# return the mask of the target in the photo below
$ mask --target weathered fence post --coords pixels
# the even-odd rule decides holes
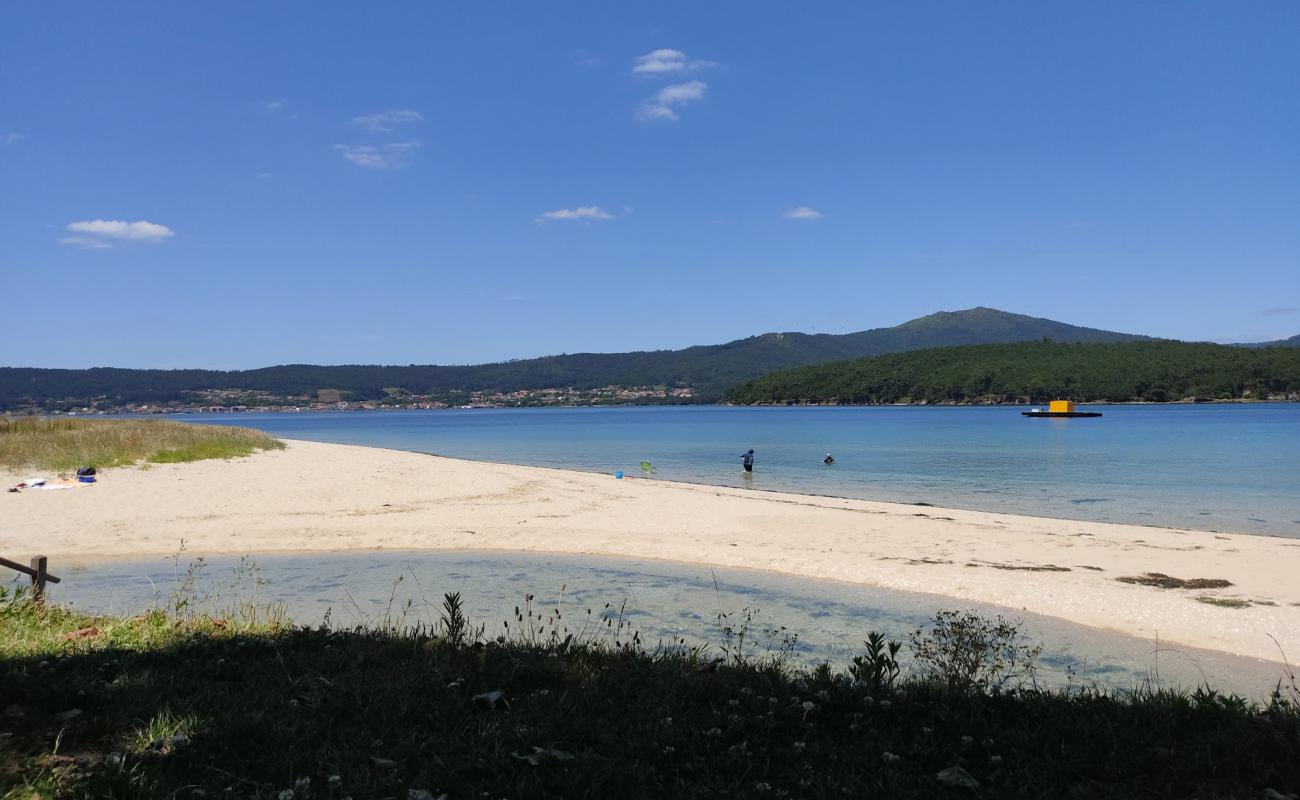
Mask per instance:
[[[47,578],[47,564],[48,560],[46,556],[34,556],[31,560],[32,575],[31,573],[31,582],[33,589],[33,602],[39,605],[43,605]]]

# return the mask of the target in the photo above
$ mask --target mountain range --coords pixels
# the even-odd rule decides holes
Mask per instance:
[[[1114,342],[1147,340],[1151,337],[1084,327],[982,307],[930,314],[895,326],[844,334],[768,333],[716,345],[702,345],[679,350],[566,354],[471,366],[286,365],[237,371],[97,368],[85,369],[0,368],[0,410],[79,403],[96,398],[103,405],[180,401],[197,391],[228,389],[258,391],[281,396],[314,395],[320,389],[339,389],[348,400],[382,400],[393,388],[420,395],[444,396],[452,393],[505,392],[561,387],[588,389],[605,386],[652,386],[691,387],[695,403],[720,400],[730,386],[782,369],[928,348],[1049,339],[1060,342]]]

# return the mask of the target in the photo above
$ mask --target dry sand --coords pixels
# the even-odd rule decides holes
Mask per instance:
[[[382,449],[290,441],[287,449],[242,459],[111,470],[91,487],[4,495],[0,507],[0,555],[25,560],[35,553],[49,554],[53,573],[61,561],[172,555],[184,538],[188,554],[379,549],[492,549],[656,558],[747,568],[937,594],[1021,609],[1149,638],[1277,661],[1281,654],[1270,633],[1293,658],[1300,656],[1300,540],[1042,518],[704,486],[567,471],[464,461]],[[1114,579],[1149,572],[1185,578],[1223,578],[1234,584],[1225,590],[1168,589],[1120,583]],[[1247,599],[1249,608],[1225,608],[1198,601],[1198,597]],[[6,488],[28,475],[0,474]]]

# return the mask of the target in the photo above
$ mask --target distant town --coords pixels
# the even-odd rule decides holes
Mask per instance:
[[[395,388],[385,389],[386,397],[377,400],[349,401],[346,392],[336,389],[319,389],[312,395],[281,395],[269,392],[225,389],[195,390],[180,400],[152,403],[120,403],[106,397],[47,403],[44,407],[19,409],[19,413],[30,412],[77,415],[94,414],[234,413],[351,410],[554,407],[614,405],[653,405],[690,403],[696,397],[691,387],[643,386],[605,386],[591,389],[560,387],[502,392],[451,392],[439,395],[417,394]]]

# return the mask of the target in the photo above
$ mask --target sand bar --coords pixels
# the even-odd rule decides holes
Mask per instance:
[[[60,491],[26,491],[0,499],[0,555],[23,560],[39,551],[58,561],[172,555],[184,538],[188,555],[366,549],[462,549],[568,553],[666,559],[763,570],[936,594],[1021,609],[1134,635],[1279,661],[1278,643],[1294,660],[1300,651],[1300,539],[1054,519],[717,487],[443,458],[394,450],[294,441],[286,449],[241,459],[110,470],[95,485]],[[1185,578],[1221,578],[1234,584],[1224,589],[1168,589],[1120,583],[1115,578],[1150,572]],[[1212,605],[1196,598],[1248,600],[1244,609]],[[6,487],[28,476],[0,473]]]

